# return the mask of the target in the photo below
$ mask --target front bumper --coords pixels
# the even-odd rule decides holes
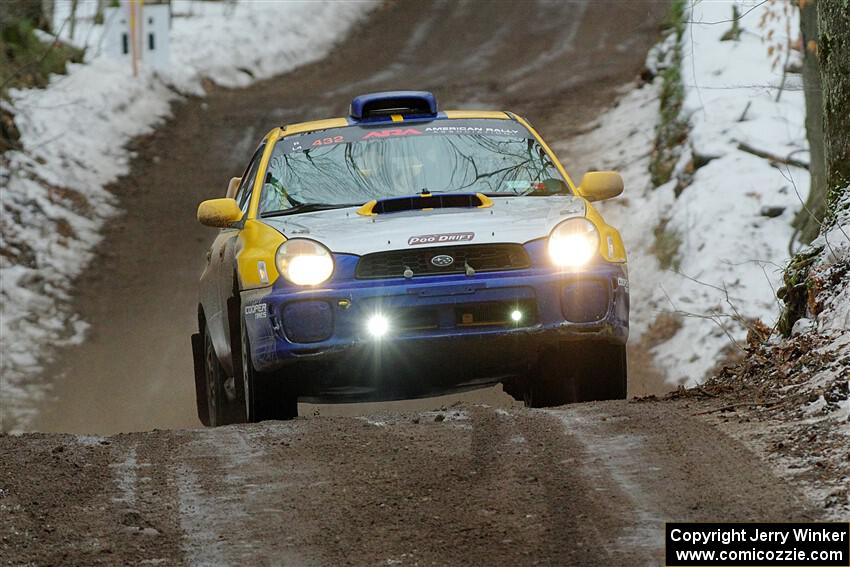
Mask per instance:
[[[624,344],[628,336],[629,295],[625,265],[598,260],[579,272],[566,273],[539,267],[503,272],[378,280],[334,279],[317,289],[298,288],[279,280],[270,288],[242,292],[242,303],[255,369],[280,374],[281,379],[296,380],[303,399],[331,401],[386,400],[432,395],[495,383],[526,372],[544,350],[562,341],[595,340]],[[369,335],[366,326],[367,319],[378,312],[390,321],[390,331],[379,340]],[[514,309],[523,313],[518,323],[508,316]],[[338,265],[357,260],[336,257]]]

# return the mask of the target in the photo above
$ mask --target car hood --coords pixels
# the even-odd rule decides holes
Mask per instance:
[[[583,200],[574,196],[551,196],[547,197],[493,197],[493,206],[486,208],[449,208],[430,210],[417,210],[371,216],[358,215],[355,207],[260,219],[289,238],[308,238],[318,241],[334,252],[361,255],[376,252],[414,247],[492,243],[522,243],[547,236],[555,225],[567,218],[584,216],[586,207]]]

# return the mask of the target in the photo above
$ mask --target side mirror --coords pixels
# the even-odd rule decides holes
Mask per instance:
[[[232,177],[229,183],[226,194],[226,198],[231,198],[231,199],[235,198],[236,194],[241,183],[242,177]]]
[[[600,201],[612,198],[619,195],[623,192],[624,186],[622,178],[618,173],[610,171],[596,171],[587,173],[583,176],[578,189],[579,194],[589,201]]]
[[[242,212],[235,200],[231,198],[218,198],[204,201],[200,203],[197,212],[198,221],[202,224],[207,226],[221,228],[227,228],[242,218]]]

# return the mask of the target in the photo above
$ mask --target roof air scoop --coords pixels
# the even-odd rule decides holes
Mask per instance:
[[[351,118],[359,121],[371,119],[385,119],[393,115],[410,116],[435,116],[437,112],[437,104],[435,96],[431,92],[421,91],[388,91],[359,95],[353,99],[350,106],[350,114]]]

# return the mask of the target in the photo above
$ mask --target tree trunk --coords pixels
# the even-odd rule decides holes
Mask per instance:
[[[69,21],[70,26],[69,35],[70,41],[73,45],[75,39],[76,21],[76,16],[78,4],[78,0],[71,0],[70,12]]]
[[[796,216],[793,225],[800,230],[799,239],[806,243],[811,242],[818,234],[825,210],[826,192],[825,178],[826,172],[823,143],[823,125],[822,87],[818,57],[818,43],[817,0],[800,1],[800,28],[804,55],[802,72],[804,85],[807,137],[810,150],[810,164],[809,168],[811,180],[809,194],[805,205]]]
[[[820,76],[822,107],[812,109],[810,95],[817,91],[811,87],[812,77],[804,75],[806,90],[807,132],[812,150],[812,172],[814,184],[816,152],[821,151],[823,160],[821,209],[825,226],[831,227],[841,197],[850,192],[850,0],[817,0],[817,52]],[[823,250],[821,246],[801,251],[794,257],[784,271],[784,284],[776,293],[785,304],[778,326],[783,336],[789,336],[796,321],[802,317],[817,315],[810,310],[812,295],[822,285],[810,273],[812,267],[818,260]],[[811,135],[818,125],[811,120],[815,116],[821,116],[822,148],[817,138]],[[807,26],[812,24],[809,18],[805,23],[801,21],[804,42],[808,42]],[[812,0],[800,0],[801,10],[805,10]],[[806,57],[811,56],[811,50],[807,48]],[[837,282],[838,287],[844,282]]]
[[[41,1],[39,0],[0,0],[0,28],[4,28],[11,25],[16,25],[22,20],[27,20],[37,27],[46,31],[50,31],[50,19],[51,14],[47,14]]]
[[[95,14],[94,19],[94,23],[98,25],[103,25],[104,21],[105,0],[97,0]]]
[[[41,0],[41,11],[44,25],[40,28],[49,33],[53,33],[53,21],[55,6],[55,0]]]
[[[826,203],[827,215],[834,214],[834,208],[840,196],[850,190],[850,126],[850,7],[847,0],[819,0],[818,5],[818,25],[820,37],[819,51],[823,94],[823,118],[824,150],[826,165]]]

